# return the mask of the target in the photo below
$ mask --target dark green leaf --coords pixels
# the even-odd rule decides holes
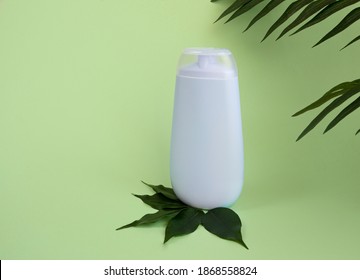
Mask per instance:
[[[253,0],[249,1],[238,9],[237,9],[235,13],[231,14],[233,15],[225,22],[228,22],[234,19],[248,11],[252,8],[259,4],[265,0]]]
[[[354,9],[348,14],[347,14],[343,20],[329,32],[317,43],[314,46],[314,47],[331,38],[341,32],[347,28],[355,22],[360,19],[360,7]]]
[[[156,193],[160,193],[164,195],[166,197],[173,200],[179,200],[174,192],[172,188],[167,188],[162,185],[152,185],[142,181],[141,182],[153,189]]]
[[[288,7],[285,11],[280,17],[270,28],[265,35],[265,36],[262,41],[264,40],[274,31],[282,24],[294,14],[305,6],[315,0],[297,0],[288,6]]]
[[[202,220],[202,224],[205,228],[205,229],[219,237],[228,240],[235,241],[243,246],[248,249],[247,245],[246,245],[242,239],[241,228],[241,221],[239,217],[235,212],[228,208],[219,207],[221,208],[215,208],[210,210],[203,216]]]
[[[305,8],[296,19],[283,30],[277,39],[281,38],[283,36],[289,31],[303,22],[313,15],[318,12],[326,6],[327,6],[332,3],[338,1],[336,0],[318,0],[311,3],[305,7]]]
[[[360,40],[360,35],[358,36],[351,41],[340,50],[344,49],[357,41]]]
[[[248,30],[249,28],[259,20],[266,15],[280,4],[286,0],[271,0],[257,15],[253,18],[247,27],[244,31]]]
[[[219,21],[219,20],[233,12],[240,8],[245,4],[252,0],[237,0],[227,8],[219,17],[215,22]]]
[[[159,221],[165,218],[170,218],[178,214],[181,209],[177,209],[179,210],[167,210],[169,211],[163,210],[159,210],[158,212],[150,214],[147,214],[145,215],[141,218],[140,219],[128,224],[118,228],[115,230],[119,230],[140,225],[154,223]]]
[[[297,139],[296,141],[300,140],[303,137],[309,132],[323,119],[333,110],[339,106],[355,94],[360,91],[360,85],[357,85],[352,88],[346,91],[345,93],[338,97],[333,101],[318,114],[310,123],[304,130]]]
[[[153,208],[158,210],[167,209],[175,209],[187,207],[188,206],[179,201],[175,201],[166,197],[160,193],[156,193],[156,194],[150,196],[150,195],[134,195]]]
[[[189,207],[185,209],[180,212],[174,217],[169,221],[165,231],[165,235],[164,244],[171,238],[177,236],[188,234],[194,232],[201,223],[201,220],[204,214],[202,210]]]
[[[355,133],[356,136],[359,132],[360,134],[360,129]]]
[[[333,98],[343,94],[348,90],[354,87],[355,85],[360,84],[360,79],[349,82],[345,82],[338,85],[334,87],[327,92],[319,99],[314,102],[303,109],[295,113],[293,116],[297,116],[304,113],[308,111],[316,108],[322,105]]]
[[[292,34],[292,35],[297,33],[324,20],[333,14],[343,9],[360,1],[360,0],[340,0],[342,1],[337,1],[329,5],[318,13],[313,18],[298,29]]]
[[[341,111],[330,123],[326,128],[324,132],[325,133],[334,127],[342,120],[351,113],[360,107],[360,97],[359,97],[356,99]]]

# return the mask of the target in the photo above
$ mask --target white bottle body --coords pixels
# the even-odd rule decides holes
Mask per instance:
[[[171,143],[170,172],[173,189],[178,197],[184,202],[196,208],[209,209],[228,206],[234,203],[240,194],[242,189],[244,173],[243,141],[238,82],[237,77],[215,79],[181,76],[177,75],[176,83]]]

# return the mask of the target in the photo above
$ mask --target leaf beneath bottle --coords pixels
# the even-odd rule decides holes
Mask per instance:
[[[138,220],[136,220],[133,222],[118,228],[115,230],[119,230],[127,228],[145,224],[149,224],[157,222],[165,218],[170,218],[178,214],[180,210],[159,210],[158,212],[144,215],[143,217]]]
[[[179,200],[176,195],[172,188],[168,188],[163,186],[164,185],[152,185],[147,183],[143,181],[141,182],[153,189],[156,193],[160,193],[166,197],[173,200],[179,201]]]
[[[170,238],[191,233],[195,231],[201,223],[202,217],[204,216],[204,212],[202,210],[189,207],[185,209],[180,212],[174,217],[169,221],[165,231],[165,236],[164,243],[166,243]]]
[[[218,207],[220,208],[215,208],[208,211],[202,218],[202,224],[205,228],[205,229],[219,237],[228,240],[234,241],[244,246],[247,250],[248,248],[242,239],[241,228],[242,225],[239,216],[235,212],[228,208]]]
[[[137,195],[135,194],[133,195],[140,199],[146,204],[157,210],[168,209],[176,209],[188,207],[180,201],[177,201],[170,199],[166,197],[162,194],[161,193],[157,193],[153,195]]]

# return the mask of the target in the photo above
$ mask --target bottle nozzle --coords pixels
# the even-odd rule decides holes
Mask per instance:
[[[225,79],[237,77],[237,73],[236,64],[232,55],[230,51],[226,49],[206,48],[189,48],[185,49],[179,61],[177,74],[181,76],[203,78],[210,78]]]
[[[200,68],[205,68],[210,64],[214,64],[216,61],[214,56],[210,55],[200,55],[199,54],[197,63]]]

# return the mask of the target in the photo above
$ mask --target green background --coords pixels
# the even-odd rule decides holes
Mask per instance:
[[[360,206],[359,137],[353,135],[360,126],[358,111],[351,115],[334,130],[323,136],[324,123],[300,142],[295,142],[296,137],[313,117],[315,112],[291,119],[292,114],[316,99],[333,85],[359,77],[358,44],[339,52],[340,48],[355,36],[358,25],[312,50],[312,45],[350,10],[345,10],[334,18],[295,36],[274,42],[275,35],[260,44],[262,36],[284,8],[269,15],[246,33],[241,33],[259,8],[226,25],[213,22],[231,1],[212,3],[208,0],[32,0],[2,0],[0,7],[0,259],[360,259]],[[115,231],[117,227],[132,221],[153,210],[131,195],[152,192],[139,181],[170,186],[169,167],[169,150],[175,74],[178,57],[185,47],[229,47],[238,62],[245,149],[245,182],[242,195],[232,208],[242,217],[244,239],[249,247],[249,251],[235,243],[219,239],[201,227],[191,235],[173,239],[163,246],[164,225]]]

